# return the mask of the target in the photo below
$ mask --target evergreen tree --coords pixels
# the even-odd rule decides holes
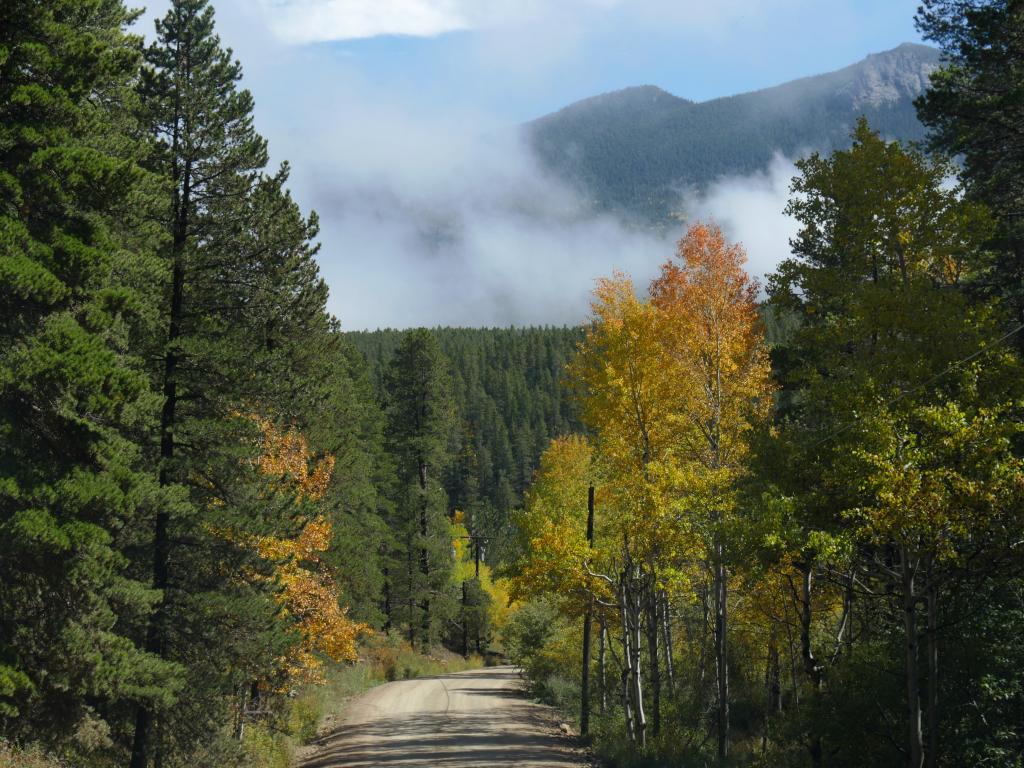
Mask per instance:
[[[447,515],[447,499],[440,481],[449,462],[456,424],[448,366],[432,334],[423,328],[408,333],[396,351],[386,373],[387,444],[396,465],[395,510],[391,525],[397,546],[388,565],[387,579],[389,622],[397,615],[406,626],[411,643],[418,638],[425,649],[436,639],[453,609],[451,590],[451,528]]]
[[[455,406],[464,427],[460,447],[454,450],[460,457],[445,475],[444,485],[449,498],[449,513],[461,508],[470,516],[471,529],[485,539],[488,562],[496,563],[513,539],[509,513],[520,503],[543,451],[552,438],[580,428],[573,401],[563,393],[564,368],[583,332],[576,328],[519,328],[495,329],[440,328],[432,330],[443,353],[450,361]],[[367,359],[374,384],[382,390],[385,367],[403,337],[402,332],[387,330],[345,334]],[[478,513],[472,513],[467,494],[479,496]],[[474,486],[470,494],[467,484]]]
[[[391,516],[395,466],[384,445],[385,420],[363,358],[341,334],[334,334],[321,362],[329,373],[321,385],[325,395],[318,409],[308,411],[306,432],[317,447],[335,458],[333,479],[324,501],[332,513],[333,541],[324,558],[331,565],[353,617],[376,627],[383,626],[384,616],[380,600],[384,587],[383,571],[387,554],[394,545],[392,533],[384,522]]]
[[[305,218],[286,191],[287,166],[272,176],[262,172],[267,160],[266,144],[253,127],[251,94],[237,86],[242,70],[215,33],[213,10],[205,0],[176,0],[157,26],[156,40],[147,52],[139,88],[154,144],[150,169],[166,180],[168,192],[160,216],[168,238],[160,253],[171,275],[162,298],[162,330],[150,339],[152,358],[160,361],[151,374],[163,397],[153,458],[162,488],[180,488],[190,502],[185,510],[159,509],[148,553],[138,561],[151,569],[153,585],[164,596],[148,628],[146,650],[181,663],[188,669],[188,694],[171,710],[137,709],[131,765],[142,768],[151,761],[185,760],[198,745],[210,743],[254,681],[265,679],[288,642],[288,627],[277,619],[272,579],[239,579],[244,572],[268,574],[271,567],[246,541],[253,536],[293,537],[304,521],[295,505],[267,503],[266,480],[253,470],[259,435],[253,414],[304,427],[329,395],[331,362],[321,362],[329,353],[331,327],[324,310],[326,291],[315,264],[316,216]]]
[[[116,0],[49,2],[13,0],[0,8],[0,734],[46,741],[72,756],[108,746],[119,737],[119,711],[136,701],[151,706],[170,704],[177,690],[176,669],[135,646],[134,636],[155,598],[145,582],[132,578],[124,552],[141,517],[172,502],[142,470],[140,448],[132,439],[154,406],[140,357],[130,344],[149,314],[145,294],[134,289],[141,274],[160,270],[133,246],[145,243],[147,235],[123,236],[145,213],[148,180],[137,164],[142,148],[131,138],[133,100],[130,85],[138,64],[138,40],[125,32],[134,17]]]
[[[993,243],[997,254],[990,267],[977,280],[985,295],[1005,300],[1013,325],[1024,324],[1024,138],[1019,127],[1024,123],[1024,5],[1018,0],[925,0],[917,13],[917,26],[926,38],[939,44],[944,54],[944,65],[932,74],[930,90],[917,101],[919,117],[930,130],[931,146],[947,155],[964,158],[962,171],[970,197],[989,205],[999,224]],[[1017,341],[1024,350],[1024,334]]]

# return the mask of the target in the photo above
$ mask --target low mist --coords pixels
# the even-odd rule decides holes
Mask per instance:
[[[243,84],[255,92],[257,126],[269,138],[272,160],[291,162],[293,193],[305,210],[316,209],[321,221],[320,268],[331,289],[329,307],[346,329],[445,325],[576,324],[585,320],[594,280],[617,269],[629,272],[642,287],[671,254],[686,225],[681,220],[673,230],[629,225],[612,216],[594,214],[583,195],[542,171],[525,141],[518,120],[475,106],[475,99],[450,99],[442,104],[414,84],[368,73],[356,54],[332,44],[290,45],[268,27],[252,23],[251,9],[243,2],[218,3],[218,28],[246,67]],[[680,193],[680,205],[689,220],[712,219],[748,248],[751,272],[761,277],[786,255],[793,224],[782,215],[793,167],[781,156],[765,171],[748,178],[721,178],[702,194]],[[479,55],[488,67],[501,52],[493,50]],[[160,5],[150,9],[142,25],[149,30]]]

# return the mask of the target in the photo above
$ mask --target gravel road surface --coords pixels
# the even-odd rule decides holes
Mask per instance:
[[[383,684],[350,702],[342,719],[326,734],[320,738],[318,748],[300,763],[301,768],[341,768],[369,766],[392,766],[432,768],[510,767],[529,768],[583,768],[590,763],[569,737],[562,734],[552,709],[530,701],[524,694],[522,680],[514,668],[505,666]]]

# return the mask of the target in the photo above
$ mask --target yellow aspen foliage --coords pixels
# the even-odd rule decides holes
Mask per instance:
[[[457,587],[461,587],[462,582],[475,578],[476,569],[475,556],[470,540],[469,530],[466,525],[464,512],[456,509],[452,521],[452,543],[455,565],[452,574],[453,583]],[[497,631],[504,624],[508,614],[510,602],[508,580],[495,577],[489,565],[481,559],[479,566],[479,586],[489,596],[488,609],[488,617],[492,625]]]
[[[520,555],[510,572],[515,573],[508,583],[512,599],[523,601],[544,594],[558,595],[580,612],[585,605],[587,596],[601,589],[603,582],[596,582],[588,576],[587,568],[603,558],[602,544],[608,543],[606,536],[598,537],[598,548],[591,548],[586,541],[587,503],[589,484],[596,481],[593,450],[585,438],[576,434],[554,439],[543,453],[534,483],[528,492],[523,510],[516,513],[515,521],[520,538]],[[618,546],[620,540],[616,537],[613,545]]]
[[[604,505],[615,513],[607,515],[606,537],[627,548],[631,556],[642,560],[675,562],[689,558],[694,543],[688,520],[678,513],[675,503],[676,450],[671,415],[673,382],[666,365],[656,308],[652,303],[638,298],[631,280],[619,272],[610,279],[599,279],[592,305],[593,323],[568,371],[576,386],[585,422],[595,436],[596,460],[605,479],[603,493]]]

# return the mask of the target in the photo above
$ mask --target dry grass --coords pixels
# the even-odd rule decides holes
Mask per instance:
[[[17,748],[4,741],[0,741],[0,768],[68,768],[68,765],[49,756],[40,748],[36,746],[30,746],[24,749]]]

